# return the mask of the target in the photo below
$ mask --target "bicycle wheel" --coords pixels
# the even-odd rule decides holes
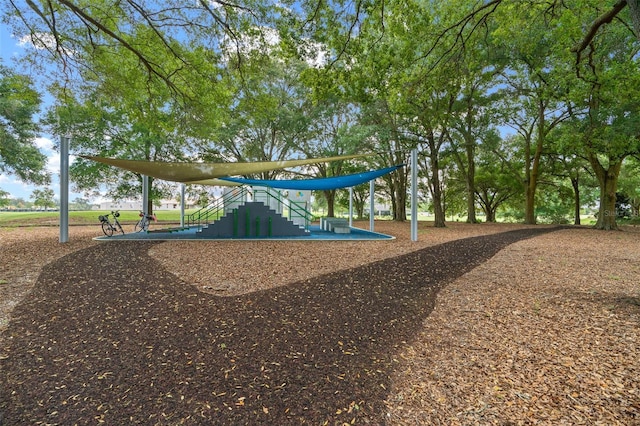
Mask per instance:
[[[140,232],[144,230],[145,230],[144,225],[144,219],[140,219],[136,224],[134,228],[135,233],[136,232]]]
[[[110,223],[106,222],[103,222],[102,225],[102,229],[105,235],[109,237],[113,235],[113,228]]]

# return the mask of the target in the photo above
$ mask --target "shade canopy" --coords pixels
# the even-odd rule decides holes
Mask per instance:
[[[197,163],[130,160],[92,156],[81,156],[87,159],[121,168],[126,170],[160,179],[174,182],[187,183],[216,184],[205,182],[211,179],[229,176],[243,175],[319,163],[363,157],[370,154],[348,155],[307,159],[244,163]]]
[[[374,179],[394,171],[404,165],[398,165],[387,168],[360,173],[333,177],[299,180],[269,180],[247,179],[228,177],[223,177],[218,180],[233,182],[239,184],[263,186],[280,189],[301,190],[330,190],[351,187]]]

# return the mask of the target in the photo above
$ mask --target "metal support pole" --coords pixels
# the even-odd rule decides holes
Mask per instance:
[[[68,242],[69,226],[69,152],[70,138],[63,135],[60,139],[60,219],[59,242],[64,243]]]
[[[349,226],[352,227],[353,225],[353,187],[349,187]]]
[[[418,241],[418,227],[417,220],[418,220],[417,197],[417,149],[413,149],[411,152],[411,241]]]
[[[149,188],[149,180],[148,176],[144,175],[142,177],[142,210],[145,215],[149,214],[148,210]]]
[[[370,182],[370,212],[369,216],[370,218],[369,229],[370,231],[374,231],[374,227],[375,205],[374,196],[375,184],[373,178]]]
[[[183,182],[181,185],[181,204],[180,209],[181,207],[180,218],[180,227],[184,229],[185,223],[185,200],[186,186]]]

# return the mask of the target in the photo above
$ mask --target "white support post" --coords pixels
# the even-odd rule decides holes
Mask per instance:
[[[349,227],[352,227],[353,225],[353,187],[349,187]]]
[[[142,209],[144,214],[146,215],[149,213],[148,210],[149,184],[149,180],[148,176],[144,175],[142,177]]]
[[[60,216],[59,223],[60,227],[59,232],[59,242],[64,243],[68,242],[69,236],[69,152],[70,138],[63,135],[60,139]]]
[[[375,205],[374,196],[375,184],[373,178],[370,182],[370,198],[369,196],[370,204],[370,212],[369,216],[370,218],[369,229],[370,231],[374,231],[374,227]]]
[[[418,241],[418,227],[417,220],[418,220],[417,197],[417,149],[413,149],[411,152],[411,241]]]
[[[180,209],[181,207],[180,216],[180,227],[184,229],[185,223],[185,197],[186,189],[185,191],[186,185],[183,183],[181,183],[181,202]]]

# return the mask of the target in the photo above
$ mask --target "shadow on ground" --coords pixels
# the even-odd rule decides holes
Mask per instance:
[[[198,292],[171,274],[146,254],[155,242],[141,241],[122,242],[117,245],[101,244],[69,255],[45,267],[32,293],[13,311],[13,319],[0,341],[0,424],[133,424],[341,424],[347,422],[381,424],[385,422],[384,400],[390,388],[394,354],[414,337],[433,308],[438,289],[490,258],[508,244],[553,230],[546,228],[521,230],[454,241],[394,258],[270,290],[232,298],[223,298]]]

